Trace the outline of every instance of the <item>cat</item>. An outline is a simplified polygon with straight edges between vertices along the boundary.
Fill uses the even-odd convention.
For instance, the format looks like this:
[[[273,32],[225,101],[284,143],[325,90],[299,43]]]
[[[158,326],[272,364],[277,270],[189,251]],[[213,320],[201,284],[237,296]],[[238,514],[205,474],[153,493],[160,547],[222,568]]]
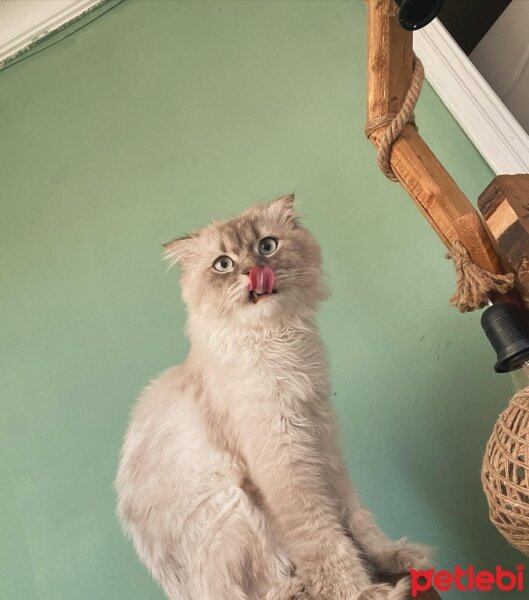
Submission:
[[[431,566],[429,548],[403,540],[391,541],[381,532],[370,512],[362,506],[348,476],[337,442],[337,426],[331,404],[327,361],[315,320],[318,306],[328,295],[322,272],[319,245],[295,214],[293,194],[253,207],[234,219],[211,225],[166,245],[165,254],[171,265],[180,265],[182,295],[188,309],[187,334],[192,345],[184,363],[166,371],[147,387],[134,408],[122,450],[115,485],[118,497],[117,514],[137,553],[170,600],[401,600],[409,597],[409,578],[401,579],[395,587],[375,582],[374,573],[395,574]]]

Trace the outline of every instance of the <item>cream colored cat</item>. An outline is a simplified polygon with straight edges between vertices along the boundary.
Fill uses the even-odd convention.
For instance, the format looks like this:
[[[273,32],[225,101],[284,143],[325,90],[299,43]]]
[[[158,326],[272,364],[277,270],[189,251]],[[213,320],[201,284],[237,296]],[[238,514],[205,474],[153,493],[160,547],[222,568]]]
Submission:
[[[119,517],[140,558],[171,600],[400,600],[409,597],[409,583],[405,578],[394,587],[373,583],[374,572],[395,573],[429,566],[429,552],[424,546],[387,539],[358,499],[350,482],[337,442],[337,427],[330,402],[327,361],[315,321],[318,303],[326,297],[318,243],[293,215],[293,196],[286,196],[266,205],[255,206],[232,220],[214,224],[165,246],[168,260],[181,266],[183,296],[189,311],[187,331],[192,347],[184,363],[168,370],[148,386],[135,406],[123,448],[116,483]]]

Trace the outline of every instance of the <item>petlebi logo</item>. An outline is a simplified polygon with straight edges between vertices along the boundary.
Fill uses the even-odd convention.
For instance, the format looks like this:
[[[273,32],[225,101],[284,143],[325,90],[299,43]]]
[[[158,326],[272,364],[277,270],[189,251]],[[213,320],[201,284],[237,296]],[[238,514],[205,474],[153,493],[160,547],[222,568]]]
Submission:
[[[456,566],[454,572],[446,571],[436,571],[432,569],[422,571],[410,570],[412,598],[416,598],[419,592],[426,591],[433,587],[440,592],[456,589],[460,591],[481,591],[485,592],[496,590],[504,592],[524,590],[524,564],[517,564],[515,570],[504,569],[500,564],[492,571],[482,570],[478,572],[474,566],[462,567]]]

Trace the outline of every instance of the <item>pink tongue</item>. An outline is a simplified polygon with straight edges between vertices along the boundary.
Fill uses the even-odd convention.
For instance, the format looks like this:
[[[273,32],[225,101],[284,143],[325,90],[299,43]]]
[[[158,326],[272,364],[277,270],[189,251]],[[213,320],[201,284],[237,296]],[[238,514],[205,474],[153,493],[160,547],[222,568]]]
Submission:
[[[274,287],[275,277],[274,271],[270,267],[266,266],[262,267],[258,266],[251,267],[249,274],[249,291],[253,291],[258,294],[272,293]]]

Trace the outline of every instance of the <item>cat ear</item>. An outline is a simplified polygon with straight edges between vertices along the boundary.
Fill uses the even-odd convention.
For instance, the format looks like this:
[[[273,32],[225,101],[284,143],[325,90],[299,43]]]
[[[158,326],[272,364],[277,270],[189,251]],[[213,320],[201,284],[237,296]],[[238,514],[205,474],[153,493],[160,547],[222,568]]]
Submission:
[[[290,193],[292,194],[285,195],[278,198],[270,203],[270,207],[280,208],[280,209],[291,213],[294,209],[295,193]]]
[[[164,250],[164,258],[169,261],[169,268],[177,264],[181,264],[186,258],[192,254],[195,241],[195,237],[192,235],[185,235],[185,236],[177,238],[167,243],[163,244]]]
[[[299,223],[295,214],[294,207],[295,195],[293,193],[278,198],[268,204],[267,209],[270,215],[280,223],[285,225],[288,224],[294,227],[298,227]]]

